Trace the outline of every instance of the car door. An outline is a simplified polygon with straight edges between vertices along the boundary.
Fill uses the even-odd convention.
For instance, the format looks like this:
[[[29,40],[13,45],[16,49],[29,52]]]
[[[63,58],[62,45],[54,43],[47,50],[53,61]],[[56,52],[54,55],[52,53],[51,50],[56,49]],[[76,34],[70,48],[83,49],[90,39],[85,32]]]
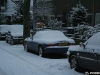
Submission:
[[[34,37],[33,40],[31,36],[30,39],[30,41],[28,41],[29,50],[30,49],[34,51],[36,51],[37,47],[36,44],[38,44],[34,41]]]
[[[81,64],[87,66],[88,67],[97,68],[98,67],[97,62],[97,55],[95,51],[96,50],[92,48],[87,45],[86,45],[85,49],[82,49],[79,53],[79,60]]]
[[[100,72],[100,49],[98,49],[97,57],[98,63],[98,69]]]
[[[38,43],[36,41],[35,42],[33,38],[31,45],[32,43],[32,49],[35,51],[37,51],[38,47]]]

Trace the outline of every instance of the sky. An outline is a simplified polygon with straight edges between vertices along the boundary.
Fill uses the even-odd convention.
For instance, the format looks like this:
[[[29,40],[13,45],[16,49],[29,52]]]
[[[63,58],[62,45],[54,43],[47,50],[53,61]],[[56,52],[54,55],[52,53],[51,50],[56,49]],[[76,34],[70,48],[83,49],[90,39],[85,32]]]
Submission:
[[[31,0],[31,5],[30,3],[31,7],[33,4],[33,0]]]

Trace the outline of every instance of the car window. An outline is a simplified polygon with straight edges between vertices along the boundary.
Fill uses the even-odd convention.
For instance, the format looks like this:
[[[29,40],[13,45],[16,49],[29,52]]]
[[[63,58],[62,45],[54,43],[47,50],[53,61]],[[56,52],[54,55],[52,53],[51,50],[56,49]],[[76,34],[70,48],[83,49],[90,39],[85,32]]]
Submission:
[[[38,30],[33,37],[34,38],[41,38],[41,34]]]
[[[55,38],[65,38],[66,36],[60,31],[38,31],[34,36],[34,38],[52,38],[50,39]]]
[[[62,38],[67,37],[60,31],[45,31],[40,34],[42,34],[41,37],[46,38]]]

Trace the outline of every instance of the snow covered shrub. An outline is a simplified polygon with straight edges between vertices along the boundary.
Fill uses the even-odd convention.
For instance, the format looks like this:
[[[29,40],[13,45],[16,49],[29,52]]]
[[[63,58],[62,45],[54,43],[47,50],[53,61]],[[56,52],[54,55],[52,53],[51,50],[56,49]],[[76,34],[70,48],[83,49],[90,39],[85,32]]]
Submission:
[[[15,13],[14,15],[13,13],[12,19],[12,23],[15,24],[22,24],[23,22],[23,15],[22,15],[19,13]]]
[[[59,20],[56,19],[48,21],[48,26],[54,28],[62,27],[62,21],[57,21]]]
[[[1,14],[0,15],[0,24],[5,24],[6,23],[5,16]]]
[[[76,27],[76,31],[78,35],[79,37],[80,35],[79,39],[83,40],[81,39],[85,40],[89,39],[91,36],[98,32],[100,32],[100,24],[96,25],[94,27],[87,25],[79,25]]]

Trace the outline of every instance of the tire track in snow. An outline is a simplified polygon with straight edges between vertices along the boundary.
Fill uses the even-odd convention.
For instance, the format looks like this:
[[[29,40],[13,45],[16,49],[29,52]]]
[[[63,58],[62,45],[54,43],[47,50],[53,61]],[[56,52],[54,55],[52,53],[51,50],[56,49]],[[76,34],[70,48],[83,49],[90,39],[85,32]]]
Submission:
[[[21,60],[25,62],[25,63],[29,63],[27,64],[34,66],[37,70],[38,68],[38,72],[39,70],[44,72],[48,74],[45,75],[55,75],[53,74],[49,72],[48,72],[41,67],[35,64],[30,62],[24,58],[19,56],[19,55],[16,54],[5,49],[1,47],[0,47],[2,50],[8,53]],[[1,70],[3,74],[1,75],[6,75],[6,73],[5,72]]]
[[[0,75],[6,75],[6,72],[4,71],[0,68]]]

